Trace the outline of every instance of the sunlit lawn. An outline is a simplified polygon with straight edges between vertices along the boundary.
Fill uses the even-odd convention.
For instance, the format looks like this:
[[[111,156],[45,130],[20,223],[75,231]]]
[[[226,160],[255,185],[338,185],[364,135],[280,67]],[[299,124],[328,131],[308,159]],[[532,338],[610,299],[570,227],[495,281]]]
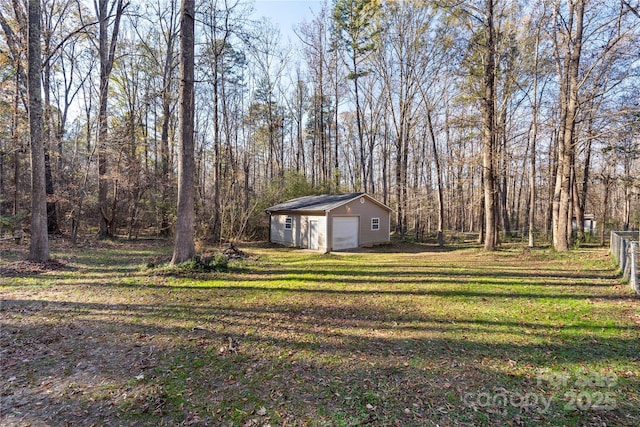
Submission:
[[[544,248],[525,251],[520,247],[506,247],[492,254],[464,246],[442,250],[429,246],[402,244],[364,252],[321,255],[307,251],[252,245],[242,247],[252,257],[231,263],[230,272],[178,276],[146,267],[149,260],[170,254],[170,244],[124,242],[75,248],[63,244],[53,255],[63,267],[39,273],[15,273],[19,251],[2,251],[0,293],[2,298],[0,342],[2,349],[0,424],[151,425],[450,425],[640,425],[640,300],[619,279],[605,249],[584,249],[561,255]]]

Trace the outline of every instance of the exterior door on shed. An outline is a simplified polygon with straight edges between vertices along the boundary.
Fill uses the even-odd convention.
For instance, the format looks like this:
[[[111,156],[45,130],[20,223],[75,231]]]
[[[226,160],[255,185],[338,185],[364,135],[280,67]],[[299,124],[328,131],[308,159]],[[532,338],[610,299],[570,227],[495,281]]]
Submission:
[[[318,239],[318,233],[319,229],[317,220],[310,220],[309,223],[309,249],[316,250],[320,249],[319,248]]]
[[[358,247],[358,243],[359,217],[334,217],[332,221],[332,250],[340,250],[356,248]]]

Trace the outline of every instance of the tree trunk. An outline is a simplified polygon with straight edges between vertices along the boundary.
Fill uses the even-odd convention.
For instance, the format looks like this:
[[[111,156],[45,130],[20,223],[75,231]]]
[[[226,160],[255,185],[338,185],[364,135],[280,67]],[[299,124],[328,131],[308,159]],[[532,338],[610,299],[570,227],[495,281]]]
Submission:
[[[388,171],[390,162],[389,155],[389,151],[390,151],[388,142],[389,140],[389,135],[388,126],[385,119],[384,130],[382,154],[382,164],[381,169],[382,181],[382,185],[383,203],[388,206],[389,192],[389,184]]]
[[[577,176],[574,172],[573,187],[573,197],[574,215],[576,219],[577,239],[578,242],[584,242],[585,238],[584,226],[585,210],[585,206],[582,201],[581,189],[579,189],[577,180]]]
[[[509,165],[508,165],[507,142],[507,124],[507,106],[503,105],[499,110],[497,119],[498,121],[495,131],[495,137],[494,142],[497,150],[495,164],[496,162],[499,169],[495,171],[496,183],[497,212],[498,218],[496,219],[498,226],[501,222],[505,236],[509,236],[511,232],[510,216],[508,206],[508,177],[507,177]]]
[[[535,237],[534,233],[535,229],[535,216],[536,194],[536,156],[537,134],[537,101],[534,101],[534,106],[532,114],[533,118],[531,130],[531,138],[530,142],[531,146],[529,180],[529,199],[528,222],[528,246],[532,249],[535,245]],[[534,87],[537,87],[537,78],[534,76]],[[534,92],[534,97],[537,97],[536,93],[537,89]]]
[[[401,136],[396,134],[396,154],[395,169],[396,199],[397,203],[396,212],[396,232],[399,236],[404,237],[404,231],[405,227],[404,220],[405,216],[404,207],[402,196],[402,155],[401,153],[402,149]]]
[[[579,107],[578,98],[578,91],[579,81],[578,77],[582,43],[584,7],[584,1],[580,0],[571,6],[568,33],[566,39],[566,63],[564,68],[566,73],[564,91],[561,95],[565,97],[565,103],[566,111],[561,129],[561,150],[559,150],[559,168],[558,173],[559,195],[557,217],[557,221],[555,221],[554,238],[555,249],[559,251],[569,251],[571,236],[569,231],[571,224],[571,205],[572,201],[571,194],[572,189],[571,176],[575,163],[575,129]],[[572,24],[575,18],[575,33]]]
[[[167,37],[167,50],[164,63],[163,70],[162,105],[162,118],[160,148],[160,185],[161,191],[160,214],[160,236],[164,237],[168,237],[170,233],[169,216],[169,192],[171,185],[169,148],[169,130],[171,118],[171,84],[173,76],[174,64],[174,27],[173,23],[174,11],[174,4],[172,1],[171,6],[171,17],[168,27],[170,31]]]
[[[605,231],[607,220],[608,206],[611,186],[615,180],[609,175],[605,175],[604,173],[600,176],[603,184],[603,194],[602,215],[600,230],[600,234],[601,246],[605,246]]]
[[[51,234],[60,234],[60,232],[57,215],[57,205],[55,198],[54,182],[51,161],[51,155],[53,144],[52,133],[53,127],[53,123],[50,99],[50,77],[51,71],[49,61],[46,61],[44,65],[43,91],[45,96],[44,103],[44,117],[43,121],[44,127],[45,155],[45,178],[47,198],[47,212],[48,232]]]
[[[194,0],[182,0],[181,13],[181,35],[180,42],[181,46],[179,106],[179,138],[178,185],[178,198],[176,231],[172,264],[179,264],[195,257],[194,228],[195,217],[194,204],[194,106],[194,29],[195,7]]]
[[[171,106],[173,97],[172,90],[172,82],[174,78],[175,66],[175,40],[177,36],[176,19],[177,13],[176,9],[177,5],[175,0],[172,0],[169,5],[170,11],[167,26],[166,45],[167,51],[164,59],[163,70],[162,105],[163,114],[162,120],[160,152],[161,172],[161,179],[160,230],[160,235],[167,238],[170,234],[169,208],[170,206],[170,191],[172,187],[172,175],[171,160],[169,144],[169,133],[171,120],[173,115]]]
[[[163,94],[163,115],[161,129],[160,152],[160,183],[161,191],[160,214],[160,236],[165,237],[169,237],[169,197],[170,181],[169,152],[169,126],[171,118],[169,92],[166,88],[167,93]],[[171,84],[167,81],[164,86],[168,86]]]
[[[427,122],[430,134],[432,144],[432,148],[436,170],[437,188],[437,192],[438,196],[437,200],[438,212],[438,217],[437,240],[439,246],[444,246],[443,230],[444,218],[443,189],[440,162],[431,117],[431,111],[427,108]]]
[[[340,187],[340,180],[339,157],[339,90],[338,67],[338,56],[334,52],[335,60],[335,69],[334,98],[335,99],[334,104],[335,116],[334,120],[335,124],[335,138],[334,145],[335,149],[334,164],[334,171],[335,187],[337,192]]]
[[[42,65],[41,58],[41,12],[39,0],[29,0],[28,5],[28,83],[29,105],[29,120],[31,147],[32,177],[31,196],[32,200],[30,249],[28,259],[43,262],[49,258],[49,245],[48,241],[45,169],[45,164],[42,103],[41,86]]]
[[[481,189],[482,193],[480,199],[479,215],[478,222],[479,226],[479,230],[477,242],[479,244],[484,244],[485,240],[486,228],[486,222],[485,218],[486,212],[485,206],[486,200],[484,196],[484,175],[481,175]]]
[[[52,29],[46,28],[44,36],[44,57],[45,57],[42,80],[43,86],[42,90],[44,95],[44,117],[43,121],[44,129],[45,159],[45,177],[47,197],[47,212],[48,232],[51,234],[60,234],[60,232],[57,215],[57,204],[55,198],[54,181],[51,162],[51,152],[53,152],[53,139],[54,129],[50,97],[51,89],[51,60],[49,57],[51,54],[51,33]]]
[[[535,45],[533,77],[533,85],[532,90],[533,94],[532,105],[532,118],[530,134],[530,160],[529,183],[529,198],[528,221],[528,246],[532,249],[535,245],[535,217],[536,195],[536,161],[537,147],[538,125],[538,76],[539,60],[540,30],[539,28],[536,34]]]
[[[356,58],[356,54],[354,51],[353,58],[353,75],[355,100],[356,114],[356,122],[357,126],[361,169],[361,181],[360,188],[366,192],[368,191],[367,186],[368,181],[367,177],[367,173],[364,138],[362,126],[361,111],[359,95],[358,75]]]
[[[99,6],[99,46],[100,68],[99,107],[97,122],[98,122],[97,140],[98,172],[99,177],[98,188],[99,227],[98,232],[98,238],[102,239],[112,237],[111,226],[111,222],[107,212],[109,204],[108,199],[108,194],[111,180],[107,175],[108,171],[107,154],[107,103],[110,69],[108,62],[107,32],[108,26],[107,8],[108,4],[106,0],[101,0]]]
[[[484,249],[490,251],[497,248],[496,230],[496,197],[494,164],[495,146],[494,142],[495,130],[495,58],[494,17],[494,5],[493,0],[486,0],[486,20],[485,24],[486,38],[486,48],[484,62],[484,73],[483,86],[484,94],[482,102],[483,128],[483,164],[485,227]]]
[[[107,113],[109,82],[114,61],[120,22],[125,6],[122,0],[117,0],[110,41],[108,31],[111,18],[110,13],[109,0],[100,0],[96,3],[99,26],[99,36],[100,78],[97,140],[98,170],[99,177],[98,182],[98,196],[99,222],[98,239],[110,238],[115,235],[114,228],[115,217],[109,212],[116,201],[109,203],[108,194],[113,185],[112,180],[108,175],[108,140],[108,117]]]
[[[5,168],[5,153],[1,151],[0,156],[0,217],[4,216],[5,209],[4,209],[6,201],[5,198],[5,193],[6,195],[5,188],[4,178]],[[2,224],[0,222],[0,238],[3,232],[2,228]]]
[[[220,208],[221,176],[221,154],[220,145],[221,141],[220,130],[219,104],[220,100],[219,91],[220,84],[218,76],[219,68],[225,46],[224,45],[224,40],[219,48],[217,45],[218,40],[214,38],[213,44],[214,53],[213,51],[214,59],[212,74],[213,72],[213,106],[214,148],[214,183],[213,206],[211,237],[214,242],[219,242],[221,237],[221,212]],[[270,136],[270,145],[272,140]]]
[[[21,73],[17,71],[15,78],[15,91],[12,105],[11,136],[11,140],[14,146],[16,147],[13,153],[13,175],[14,189],[12,197],[12,215],[16,216],[19,209],[19,186],[18,182],[20,174],[20,159],[21,159],[19,146],[21,145],[19,140],[18,125],[19,103],[20,98],[19,93],[20,89],[19,78]],[[19,62],[15,65],[19,70],[20,68]]]
[[[587,197],[589,186],[590,171],[592,152],[592,143],[595,136],[595,132],[593,128],[593,115],[590,114],[587,133],[588,137],[587,145],[585,149],[585,157],[581,184],[578,188],[576,181],[576,187],[575,191],[577,195],[576,208],[576,218],[578,229],[578,238],[581,242],[585,240],[584,223],[584,219],[586,211]]]

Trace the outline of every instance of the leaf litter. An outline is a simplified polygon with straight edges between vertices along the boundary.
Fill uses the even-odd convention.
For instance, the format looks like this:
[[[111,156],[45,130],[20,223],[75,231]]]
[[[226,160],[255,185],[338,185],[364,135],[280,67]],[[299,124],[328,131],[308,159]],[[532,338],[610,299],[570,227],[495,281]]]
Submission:
[[[478,416],[472,408],[461,407],[460,395],[496,382],[533,381],[515,373],[524,364],[518,360],[529,357],[515,346],[489,351],[454,334],[460,328],[467,338],[479,330],[464,330],[468,324],[436,313],[442,301],[426,295],[433,308],[415,307],[411,301],[424,296],[386,298],[384,294],[304,292],[234,287],[232,283],[254,276],[265,282],[287,266],[265,261],[256,271],[228,277],[230,288],[223,284],[203,289],[165,285],[161,288],[128,285],[131,278],[109,279],[108,286],[89,286],[77,271],[79,285],[60,284],[41,288],[32,284],[2,289],[0,327],[0,425],[257,425],[427,425],[452,421],[458,425],[472,425],[484,417],[503,424],[520,425],[524,416],[489,410]],[[14,278],[55,275],[62,269],[32,266],[16,261],[0,264],[0,268],[17,272]],[[637,421],[637,411],[623,416],[618,413],[580,415],[584,425],[603,420],[620,424]],[[122,266],[97,259],[105,277]],[[551,423],[553,417],[529,417],[536,423]],[[124,259],[142,264],[148,254]],[[630,391],[637,385],[637,372],[630,368],[632,381]],[[87,262],[82,272],[98,268]],[[113,251],[127,251],[125,246],[115,246]],[[403,279],[400,271],[393,285]]]

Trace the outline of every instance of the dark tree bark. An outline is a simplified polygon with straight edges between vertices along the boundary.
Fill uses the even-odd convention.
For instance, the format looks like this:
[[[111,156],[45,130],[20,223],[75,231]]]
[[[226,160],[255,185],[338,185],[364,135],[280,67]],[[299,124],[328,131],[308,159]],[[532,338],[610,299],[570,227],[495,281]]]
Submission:
[[[194,19],[195,9],[194,0],[182,0],[181,13],[181,45],[179,109],[179,150],[178,173],[178,199],[176,229],[172,264],[179,264],[195,257],[194,228],[195,217],[194,204],[195,193],[194,186],[194,173],[195,169],[194,154]]]
[[[43,113],[41,87],[42,64],[41,59],[41,12],[39,0],[29,0],[28,7],[28,72],[29,120],[31,147],[32,179],[31,190],[32,205],[31,220],[31,234],[29,260],[44,262],[49,258],[49,250],[47,224],[47,205],[45,175],[45,164],[43,122]]]

